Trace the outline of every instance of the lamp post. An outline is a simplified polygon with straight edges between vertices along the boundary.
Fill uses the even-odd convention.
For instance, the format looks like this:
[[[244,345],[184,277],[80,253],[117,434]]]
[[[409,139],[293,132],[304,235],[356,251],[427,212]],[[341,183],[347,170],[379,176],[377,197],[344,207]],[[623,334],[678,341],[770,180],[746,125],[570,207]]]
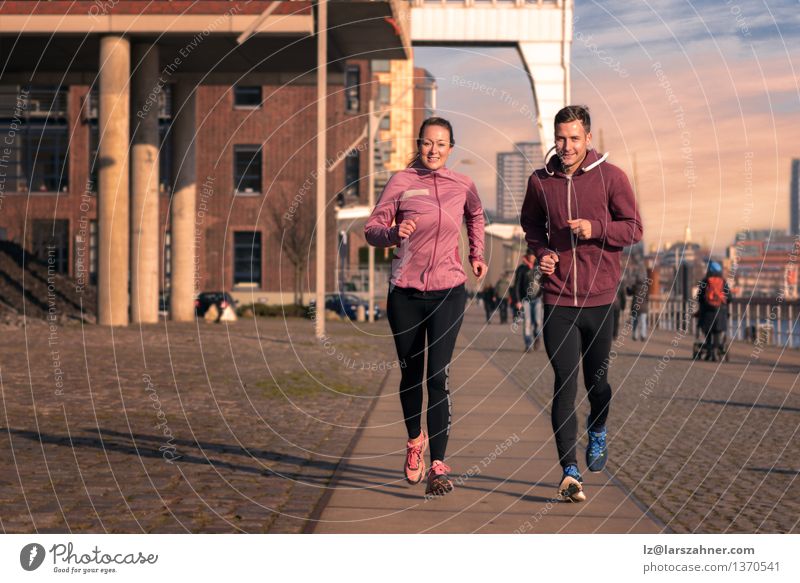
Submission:
[[[317,173],[316,196],[316,215],[318,224],[316,246],[316,300],[315,331],[318,338],[325,337],[325,325],[326,235],[326,182],[327,174],[325,170],[326,157],[327,79],[327,0],[319,0],[318,4],[317,27],[317,134],[316,161]]]

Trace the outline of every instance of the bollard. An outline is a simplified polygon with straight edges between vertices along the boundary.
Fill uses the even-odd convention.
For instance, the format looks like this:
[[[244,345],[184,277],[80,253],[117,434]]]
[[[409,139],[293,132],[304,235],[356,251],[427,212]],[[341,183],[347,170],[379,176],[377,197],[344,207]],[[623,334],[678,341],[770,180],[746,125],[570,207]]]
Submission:
[[[366,320],[366,310],[364,305],[360,305],[357,307],[356,316],[357,322],[365,322]]]

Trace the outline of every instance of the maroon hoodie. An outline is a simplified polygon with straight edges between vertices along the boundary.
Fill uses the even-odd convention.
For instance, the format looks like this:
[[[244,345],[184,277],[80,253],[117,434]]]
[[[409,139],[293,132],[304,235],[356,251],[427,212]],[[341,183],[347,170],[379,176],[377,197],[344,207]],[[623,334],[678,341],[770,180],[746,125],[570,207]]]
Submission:
[[[525,232],[528,246],[540,260],[550,250],[557,251],[559,259],[554,274],[542,278],[544,303],[548,305],[583,307],[603,306],[613,303],[620,278],[620,257],[623,247],[632,245],[640,241],[643,229],[634,194],[626,174],[619,168],[605,161],[593,150],[589,150],[579,170],[570,176],[563,173],[555,155],[545,168],[536,171],[530,176],[521,213],[521,224]],[[576,218],[590,220],[592,235],[589,240],[580,240],[573,236],[567,221]]]

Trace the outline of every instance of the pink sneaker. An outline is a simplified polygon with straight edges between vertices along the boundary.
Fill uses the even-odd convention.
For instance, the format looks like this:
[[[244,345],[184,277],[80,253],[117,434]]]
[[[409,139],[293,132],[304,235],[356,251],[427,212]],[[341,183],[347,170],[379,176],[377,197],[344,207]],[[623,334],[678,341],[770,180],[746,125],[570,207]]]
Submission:
[[[414,440],[407,441],[407,452],[404,469],[406,480],[411,484],[418,484],[424,476],[425,470],[424,454],[428,445],[428,438],[423,429],[419,436]]]
[[[426,491],[426,495],[441,496],[453,491],[453,485],[448,476],[451,470],[450,467],[439,460],[434,460],[428,473],[428,478]]]

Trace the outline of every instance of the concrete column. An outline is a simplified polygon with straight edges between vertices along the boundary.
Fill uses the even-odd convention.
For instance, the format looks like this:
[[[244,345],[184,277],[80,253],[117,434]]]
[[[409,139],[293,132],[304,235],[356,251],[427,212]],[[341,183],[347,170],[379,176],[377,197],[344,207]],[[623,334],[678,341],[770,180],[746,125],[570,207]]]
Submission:
[[[568,45],[563,42],[544,43],[530,42],[519,42],[518,47],[521,58],[528,74],[533,93],[537,127],[544,156],[554,141],[554,119],[559,110],[569,104],[570,96],[570,70]]]
[[[98,265],[98,323],[102,325],[125,326],[129,323],[129,297],[128,293],[129,271],[129,174],[128,156],[129,144],[129,110],[130,42],[123,36],[103,36],[100,45],[99,74],[99,113],[98,228],[99,232]]]
[[[199,252],[195,245],[196,187],[195,134],[195,85],[184,82],[180,82],[175,85],[173,92],[173,166],[175,174],[175,184],[171,207],[171,252],[172,262],[170,300],[170,316],[173,321],[191,321],[195,318],[194,303],[195,287],[196,262],[195,258]]]
[[[134,69],[132,79],[133,114],[131,118],[133,135],[131,157],[131,316],[134,323],[158,323],[159,259],[159,161],[158,96],[164,88],[159,85],[158,45],[136,44],[133,48]]]

